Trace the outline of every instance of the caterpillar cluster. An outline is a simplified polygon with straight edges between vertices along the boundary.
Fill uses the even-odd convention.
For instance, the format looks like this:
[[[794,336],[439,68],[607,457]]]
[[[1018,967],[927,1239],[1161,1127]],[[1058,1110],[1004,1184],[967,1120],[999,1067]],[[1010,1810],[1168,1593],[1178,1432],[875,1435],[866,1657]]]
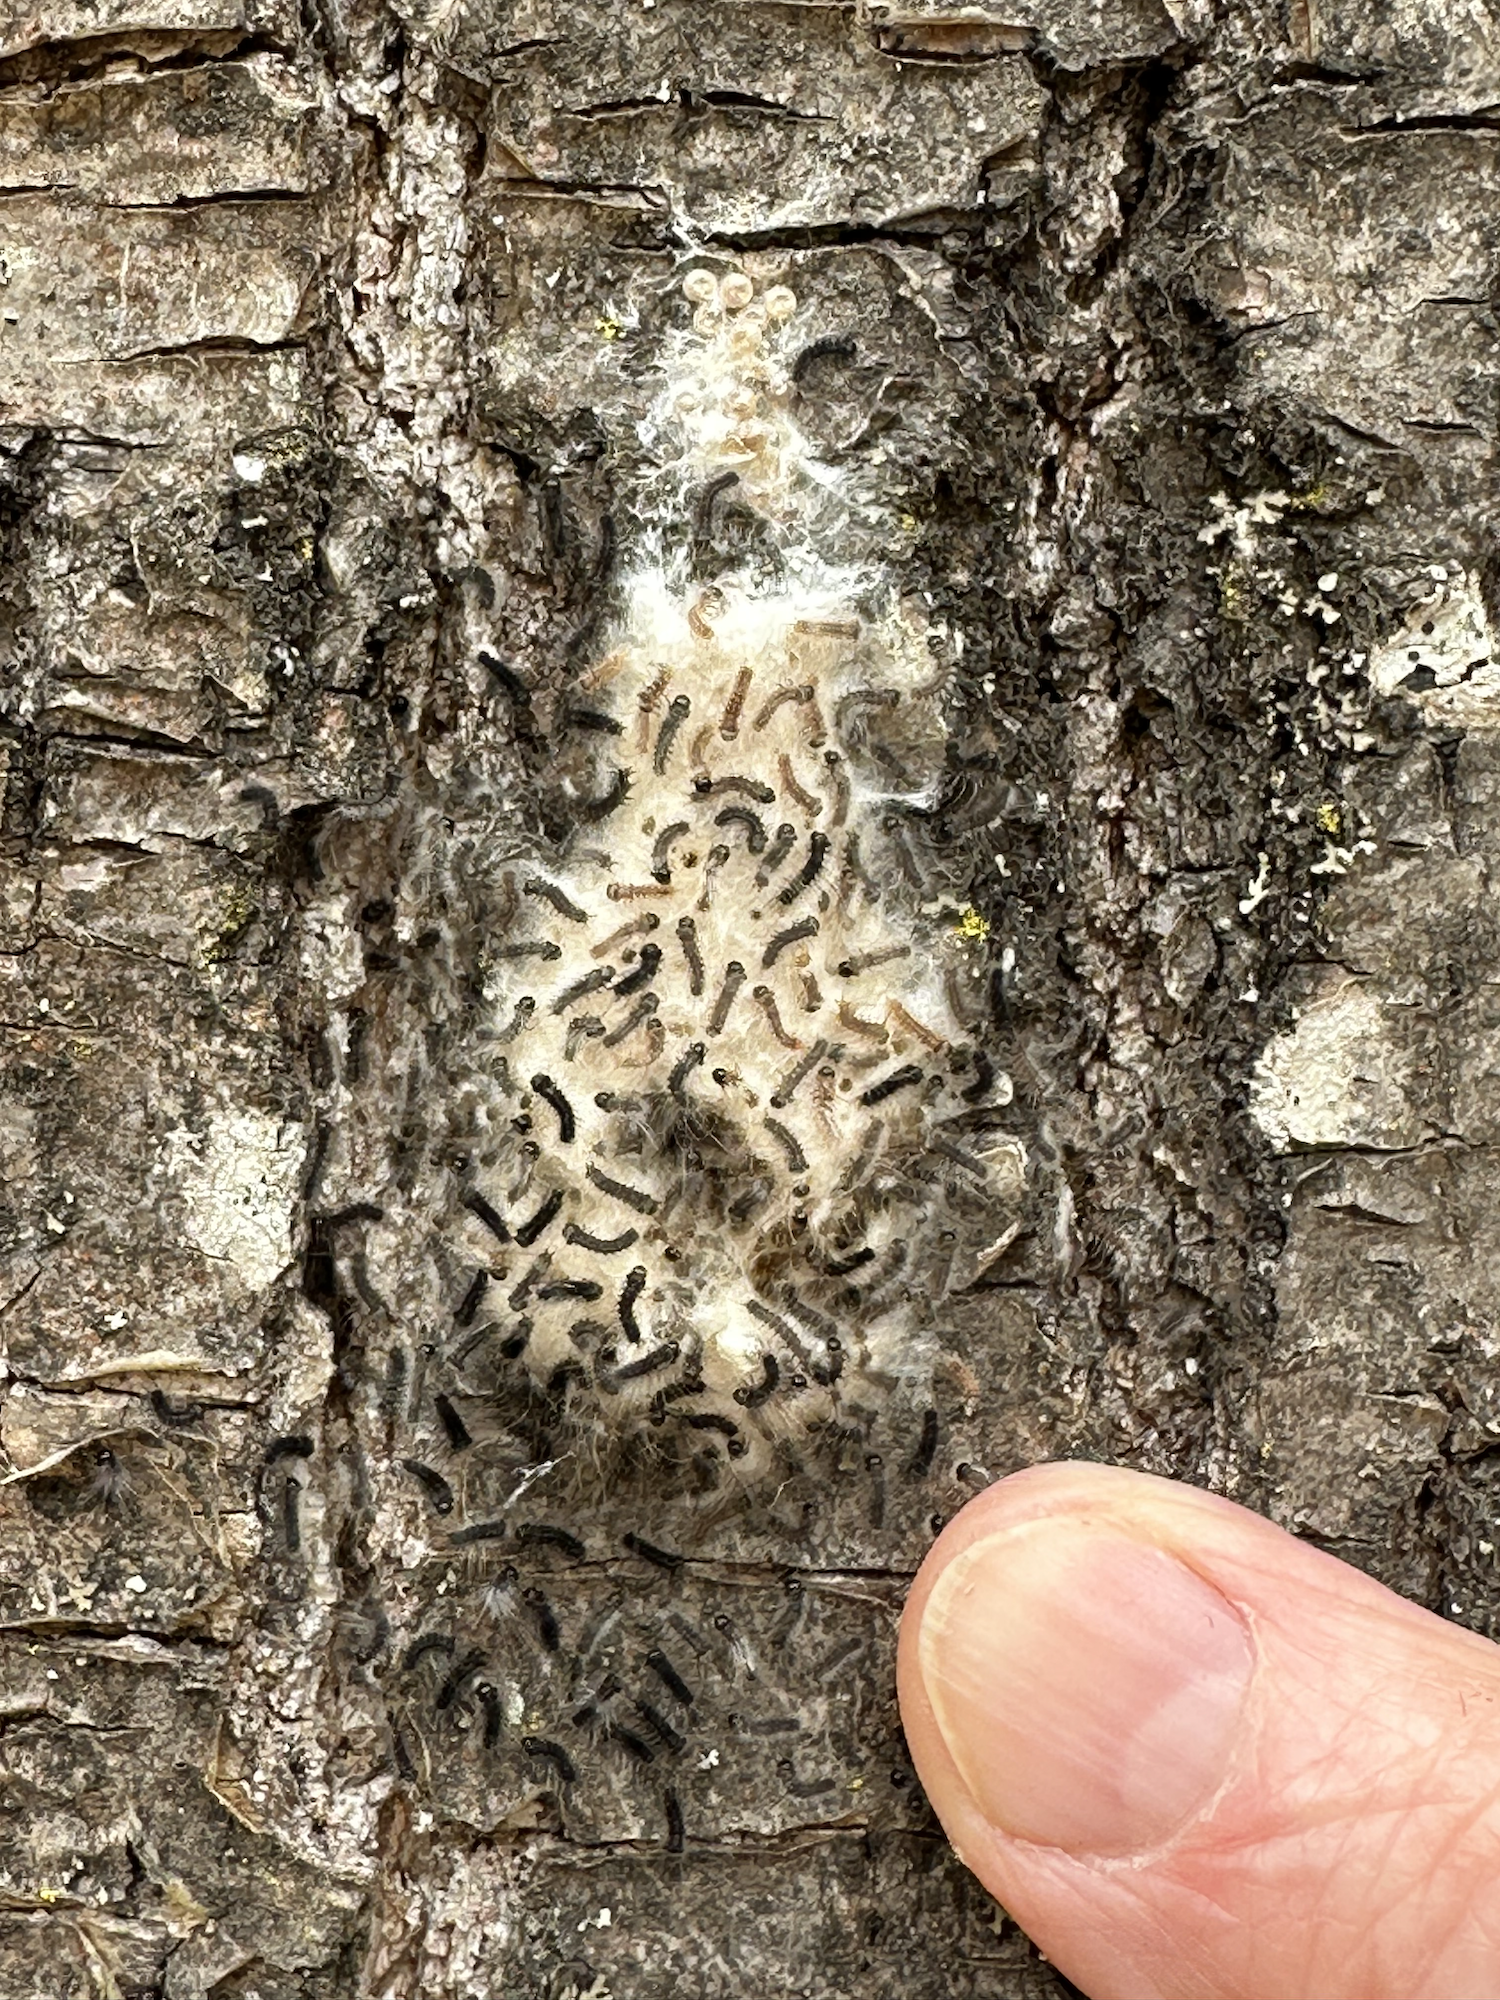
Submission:
[[[523,1520],[515,1525],[503,1559],[483,1583],[455,1576],[447,1597],[415,1613],[383,1662],[393,1763],[406,1782],[418,1781],[447,1810],[488,1826],[540,1804],[577,1839],[656,1840],[674,1852],[713,1836],[732,1800],[755,1796],[758,1817],[790,1828],[805,1819],[808,1801],[855,1798],[876,1778],[882,1796],[860,1802],[885,1824],[906,1825],[919,1810],[893,1715],[879,1726],[838,1699],[863,1661],[888,1642],[898,1594],[851,1597],[794,1568],[738,1578],[732,1593],[683,1554],[630,1533],[587,1541],[554,1523]],[[801,1713],[785,1692],[791,1670],[807,1682]]]
[[[659,563],[634,577],[617,645],[588,672],[576,700],[597,752],[575,802],[579,834],[564,854],[513,860],[495,886],[506,926],[487,947],[486,990],[495,1097],[453,1220],[475,1272],[456,1307],[468,1351],[484,1342],[555,1402],[584,1398],[612,1431],[652,1429],[690,1456],[716,1455],[754,1472],[783,1436],[833,1419],[854,1375],[907,1373],[901,1329],[916,1247],[936,1226],[942,1173],[984,1177],[984,1163],[953,1144],[980,1075],[946,975],[962,951],[952,926],[924,918],[909,884],[897,793],[864,753],[871,714],[913,702],[931,667],[894,621],[850,600],[852,580],[809,554],[795,520],[800,445],[785,406],[796,367],[775,340],[796,301],[776,286],[758,303],[742,273],[717,281],[700,270],[688,279],[697,329],[677,364],[662,421],[680,421],[678,480],[721,485],[730,472],[774,523],[795,581],[698,587]]]

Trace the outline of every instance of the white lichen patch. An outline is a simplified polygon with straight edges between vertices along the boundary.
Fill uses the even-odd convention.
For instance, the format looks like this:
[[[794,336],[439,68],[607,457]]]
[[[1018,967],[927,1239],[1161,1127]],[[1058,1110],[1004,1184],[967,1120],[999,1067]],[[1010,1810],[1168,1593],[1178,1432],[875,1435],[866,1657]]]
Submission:
[[[1252,1115],[1277,1151],[1330,1146],[1406,1147],[1418,1144],[1427,1132],[1415,1102],[1415,1057],[1402,1045],[1392,1008],[1367,986],[1353,979],[1339,979],[1307,1006],[1293,1029],[1273,1038],[1258,1061],[1251,1096]]]
[[[182,1205],[181,1240],[208,1256],[234,1265],[247,1292],[258,1292],[269,1286],[290,1262],[292,1215],[306,1148],[303,1128],[249,1108],[224,1106],[216,1109],[205,1131],[180,1126],[168,1135],[163,1148],[164,1175]]]
[[[945,1181],[984,1182],[988,1169],[952,1129],[986,1089],[987,1068],[967,1044],[962,968],[984,930],[927,895],[910,821],[940,772],[944,730],[922,634],[881,596],[880,581],[823,562],[814,527],[851,502],[805,448],[789,413],[780,328],[795,303],[778,287],[755,299],[747,278],[692,274],[697,330],[674,352],[652,424],[669,457],[658,475],[662,520],[729,486],[776,538],[775,574],[696,584],[658,547],[634,576],[613,647],[587,672],[579,697],[601,750],[577,793],[578,839],[549,865],[515,856],[495,884],[504,922],[485,954],[493,1072],[501,1084],[465,1197],[469,1253],[502,1284],[506,1313],[489,1335],[550,1394],[588,1394],[611,1420],[654,1423],[702,1449],[752,1463],[775,1437],[829,1415],[858,1371],[896,1379],[917,1372],[907,1289],[919,1245],[941,1226]]]
[[[1380,695],[1405,694],[1427,714],[1449,725],[1492,724],[1500,710],[1500,664],[1495,661],[1486,608],[1477,581],[1455,565],[1433,564],[1429,574],[1430,588],[1408,608],[1401,627],[1369,655],[1368,671],[1371,684]]]

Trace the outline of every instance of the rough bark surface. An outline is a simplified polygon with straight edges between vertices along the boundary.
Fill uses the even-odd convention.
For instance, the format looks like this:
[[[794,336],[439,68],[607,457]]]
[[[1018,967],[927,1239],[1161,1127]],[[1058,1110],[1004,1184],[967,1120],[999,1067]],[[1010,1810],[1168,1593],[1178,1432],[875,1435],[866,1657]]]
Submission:
[[[983,1480],[1046,1456],[1090,1454],[1213,1485],[1481,1631],[1499,1629],[1497,1444],[1500,666],[1492,657],[1500,24],[1491,0],[987,0],[979,7],[537,0],[6,0],[0,11],[0,1227],[5,1375],[0,1531],[0,1996],[7,2000],[665,1995],[1043,1996],[1064,1987],[947,1853],[904,1758],[892,1690],[902,1588],[940,1522]],[[853,649],[827,738],[870,815],[863,857],[807,894],[889,925],[953,1018],[852,1012],[926,1080],[893,1096],[873,1169],[833,1099],[811,1164],[900,1240],[841,1274],[817,1214],[755,1221],[773,1171],[702,1093],[751,1086],[645,1067],[636,1155],[670,1213],[651,1238],[686,1286],[742,1235],[781,1355],[778,1398],[713,1378],[695,1431],[603,1330],[543,1318],[519,1226],[549,1187],[598,1235],[521,1055],[537,995],[515,971],[606,894],[611,743],[640,821],[666,708],[607,670],[658,558],[705,630],[736,589],[780,590],[810,548],[849,577],[854,632],[899,620],[931,668],[920,688]],[[792,304],[765,394],[838,511],[795,533],[753,487],[662,491],[660,393],[695,338],[732,340],[734,288]]]

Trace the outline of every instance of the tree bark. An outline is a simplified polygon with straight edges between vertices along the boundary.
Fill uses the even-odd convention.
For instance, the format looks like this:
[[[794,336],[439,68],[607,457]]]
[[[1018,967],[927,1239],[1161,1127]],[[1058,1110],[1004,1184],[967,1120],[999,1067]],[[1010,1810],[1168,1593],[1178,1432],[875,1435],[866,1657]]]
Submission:
[[[1478,1630],[1496,1630],[1495,1099],[1500,667],[1492,657],[1499,28],[1490,0],[1101,0],[593,8],[557,0],[14,0],[0,23],[0,647],[4,1483],[0,1487],[0,1996],[335,2000],[333,1996],[1038,1995],[1067,1990],[948,1853],[903,1754],[891,1670],[901,1593],[936,1528],[985,1480],[1047,1456],[1094,1455],[1214,1486]]]

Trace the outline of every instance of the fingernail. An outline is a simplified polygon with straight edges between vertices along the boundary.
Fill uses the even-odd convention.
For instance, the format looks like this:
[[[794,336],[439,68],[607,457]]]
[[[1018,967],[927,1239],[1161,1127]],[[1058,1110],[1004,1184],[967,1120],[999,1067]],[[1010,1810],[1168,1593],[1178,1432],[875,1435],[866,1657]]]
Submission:
[[[1255,1658],[1244,1621],[1221,1594],[1169,1553],[1083,1521],[1034,1521],[972,1545],[956,1557],[934,1586],[922,1616],[917,1653],[929,1700],[952,1760],[985,1818],[1007,1834],[1080,1854],[1133,1855],[1157,1846],[1204,1808],[1226,1779]]]

